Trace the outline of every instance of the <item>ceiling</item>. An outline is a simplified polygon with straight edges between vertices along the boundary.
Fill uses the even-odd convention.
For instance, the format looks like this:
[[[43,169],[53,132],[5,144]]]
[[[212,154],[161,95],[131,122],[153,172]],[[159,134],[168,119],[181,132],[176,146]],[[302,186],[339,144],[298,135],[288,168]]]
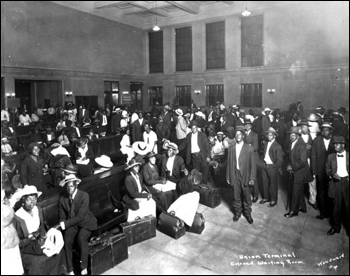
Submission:
[[[246,4],[250,11],[257,12],[268,7],[290,4],[293,1],[203,1],[52,1],[52,2],[92,14],[139,28],[144,30],[151,29],[157,21],[160,27],[183,24],[199,20],[222,17],[234,14],[240,14],[245,10]]]

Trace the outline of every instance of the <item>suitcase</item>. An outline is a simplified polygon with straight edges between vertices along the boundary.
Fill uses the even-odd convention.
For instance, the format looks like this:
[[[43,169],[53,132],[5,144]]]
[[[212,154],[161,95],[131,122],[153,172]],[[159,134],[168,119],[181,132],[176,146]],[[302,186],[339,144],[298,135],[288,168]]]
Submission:
[[[190,227],[186,225],[186,231],[189,232],[195,233],[197,234],[201,234],[205,228],[205,221],[204,216],[200,213],[197,212],[194,219],[192,226]]]
[[[182,220],[176,217],[174,212],[168,213],[162,212],[159,217],[158,222],[157,229],[161,232],[175,239],[179,239],[181,237],[186,234],[185,224]]]
[[[221,203],[220,189],[213,188],[203,185],[198,185],[196,189],[197,193],[198,191],[200,195],[200,199],[199,203],[209,207],[214,208],[220,205]]]
[[[89,250],[88,271],[90,275],[95,275],[100,274],[120,263],[128,258],[128,254],[127,241],[125,234],[114,235],[110,232],[106,232],[94,239],[89,243]]]
[[[156,235],[156,219],[154,216],[150,215],[140,219],[142,218],[137,218],[137,219],[131,222],[127,222],[119,224],[121,225],[122,231],[126,236],[127,238],[127,242],[128,246],[130,246],[141,242],[155,237]]]

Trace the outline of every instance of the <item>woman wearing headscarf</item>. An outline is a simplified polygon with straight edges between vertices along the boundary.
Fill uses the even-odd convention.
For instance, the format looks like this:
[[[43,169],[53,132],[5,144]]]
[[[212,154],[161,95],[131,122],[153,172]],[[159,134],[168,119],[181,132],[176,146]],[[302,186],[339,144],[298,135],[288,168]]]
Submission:
[[[56,228],[50,229],[47,233],[46,231],[43,219],[43,213],[41,208],[37,206],[37,199],[42,193],[38,191],[35,186],[27,186],[21,191],[19,191],[18,196],[22,207],[16,211],[13,223],[18,234],[20,241],[19,245],[20,249],[23,266],[26,274],[31,275],[59,275],[66,272],[64,268],[65,264],[65,257],[64,250],[62,250],[64,244],[62,234]]]
[[[34,142],[28,145],[28,155],[22,162],[20,170],[20,175],[23,186],[28,185],[33,185],[39,190],[43,192],[44,194],[47,193],[47,187],[46,183],[44,179],[44,174],[47,170],[47,165],[45,165],[43,160],[41,156],[39,156],[40,150],[38,142]]]

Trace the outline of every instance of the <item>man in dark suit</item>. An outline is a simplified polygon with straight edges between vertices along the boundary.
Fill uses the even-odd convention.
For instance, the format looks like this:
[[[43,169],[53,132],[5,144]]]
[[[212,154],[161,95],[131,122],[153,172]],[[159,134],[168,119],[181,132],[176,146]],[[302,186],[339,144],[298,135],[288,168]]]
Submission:
[[[138,115],[139,117],[139,119],[135,120],[135,121],[132,125],[132,133],[131,137],[132,139],[132,143],[139,141],[143,141],[143,137],[144,127],[146,120],[142,117],[144,116],[144,112],[143,111],[139,111]]]
[[[278,173],[282,174],[283,154],[282,149],[275,139],[278,134],[274,128],[270,127],[266,132],[266,135],[268,142],[264,141],[264,150],[262,166],[262,173],[264,193],[263,198],[259,203],[263,204],[270,201],[269,207],[273,207],[277,204],[278,196]]]
[[[344,137],[340,136],[334,136],[333,142],[335,149],[336,153],[333,153],[328,156],[326,166],[326,170],[327,174],[331,179],[329,187],[329,196],[334,199],[332,228],[326,233],[329,235],[333,235],[336,233],[340,233],[341,227],[341,216],[343,211],[346,215],[345,223],[349,223],[349,152],[345,152],[345,146],[346,142]]]
[[[120,107],[118,107],[113,111],[114,113],[111,118],[111,132],[112,134],[116,134],[116,132],[120,129],[121,125],[120,124],[122,117],[121,118],[121,113],[122,111]]]
[[[77,186],[82,181],[73,175],[69,175],[62,184],[66,186],[67,192],[62,195],[59,200],[59,225],[64,232],[64,242],[67,260],[68,272],[73,273],[73,261],[72,252],[75,239],[77,239],[78,247],[80,255],[80,267],[82,275],[87,275],[88,257],[88,240],[92,232],[97,229],[97,220],[89,208],[89,196],[85,191],[78,190]]]
[[[325,122],[321,127],[322,135],[318,136],[314,139],[311,151],[311,164],[312,172],[316,177],[316,181],[317,193],[316,200],[317,204],[320,214],[315,218],[322,219],[330,216],[331,212],[331,204],[328,195],[329,179],[325,171],[327,159],[330,154],[335,152],[334,146],[332,142],[332,132],[333,128],[330,124]]]
[[[90,111],[86,109],[84,105],[82,105],[79,109],[79,119],[82,124],[84,122],[82,121],[89,119],[90,115],[89,112]]]
[[[208,139],[205,133],[198,131],[198,124],[195,120],[190,123],[191,133],[187,134],[186,141],[182,146],[187,147],[186,164],[189,165],[192,163],[192,167],[202,173],[203,177],[203,184],[207,183],[209,167],[208,163],[210,162],[210,148]]]
[[[250,186],[254,186],[254,182],[256,181],[256,167],[253,148],[244,142],[245,130],[243,126],[237,126],[235,135],[236,143],[235,145],[229,147],[228,154],[228,162],[226,174],[226,181],[233,187],[234,197],[233,204],[234,214],[233,221],[237,223],[242,213],[242,211],[249,224],[253,224],[253,218],[251,217],[252,205]]]
[[[161,176],[166,178],[170,181],[171,181],[177,184],[179,183],[183,176],[188,174],[188,171],[186,170],[183,158],[177,155],[179,152],[178,146],[174,143],[166,142],[164,146],[164,147],[167,151],[167,153],[162,155],[161,160]]]
[[[210,107],[210,111],[208,117],[208,124],[214,124],[215,126],[216,122],[218,115],[216,111],[215,112],[215,107],[211,105]]]
[[[156,127],[156,129],[155,131],[157,135],[158,139],[158,153],[160,153],[164,141],[170,139],[170,130],[168,124],[164,123],[163,119],[163,115],[159,115],[159,121]]]
[[[306,213],[306,208],[305,199],[303,195],[304,186],[313,180],[307,160],[307,154],[306,145],[300,137],[301,135],[299,127],[295,126],[296,127],[291,127],[288,133],[290,133],[290,138],[291,142],[289,148],[288,155],[289,159],[288,162],[287,171],[293,174],[293,180],[292,199],[290,208],[288,213],[284,215],[287,218],[291,218],[298,215],[299,211]]]
[[[257,133],[253,132],[252,129],[252,122],[249,120],[244,120],[244,125],[246,133],[245,132],[244,142],[249,145],[253,147],[254,153],[255,162],[257,165],[260,164],[259,152],[258,151],[259,144],[258,137]],[[258,183],[256,180],[251,188],[251,192],[253,197],[252,202],[255,203],[258,201],[259,195]]]

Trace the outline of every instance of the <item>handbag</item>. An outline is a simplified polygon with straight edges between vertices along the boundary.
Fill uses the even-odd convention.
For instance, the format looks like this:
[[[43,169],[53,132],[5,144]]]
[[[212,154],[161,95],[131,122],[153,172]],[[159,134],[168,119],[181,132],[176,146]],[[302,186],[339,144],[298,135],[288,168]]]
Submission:
[[[179,239],[181,237],[186,234],[185,224],[182,220],[175,216],[175,212],[165,213],[167,212],[162,212],[159,217],[157,228],[159,231],[175,239]]]

